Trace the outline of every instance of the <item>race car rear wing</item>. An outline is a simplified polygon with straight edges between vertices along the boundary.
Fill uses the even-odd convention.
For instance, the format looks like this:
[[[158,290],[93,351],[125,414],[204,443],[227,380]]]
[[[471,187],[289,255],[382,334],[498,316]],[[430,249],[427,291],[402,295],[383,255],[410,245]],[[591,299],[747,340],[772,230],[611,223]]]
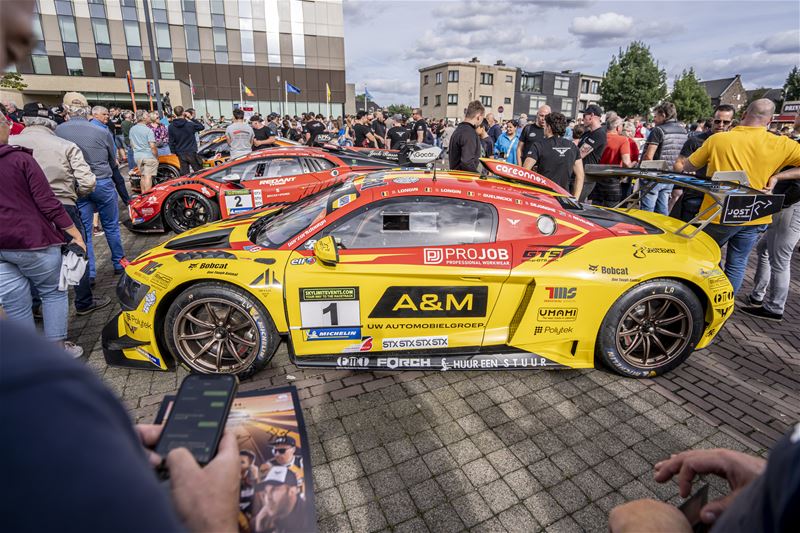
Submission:
[[[344,154],[375,159],[395,163],[401,167],[424,167],[436,160],[442,152],[441,148],[436,147],[425,144],[410,143],[401,145],[400,150],[372,149],[356,149],[352,147],[342,146],[333,143],[331,134],[322,133],[317,135],[313,145],[327,151],[338,154]]]
[[[585,165],[585,175],[597,178],[641,178],[638,189],[620,202],[615,207],[628,211],[638,207],[640,199],[649,192],[658,184],[670,184],[700,192],[712,199],[712,203],[674,232],[676,235],[691,238],[701,231],[720,214],[720,223],[727,225],[738,225],[779,212],[782,208],[784,195],[767,194],[750,187],[746,173],[741,171],[716,172],[709,182],[692,175],[669,172],[669,165],[664,161],[643,162],[642,168],[624,168],[608,165]]]
[[[570,193],[555,182],[546,177],[531,170],[499,160],[488,158],[480,158],[481,162],[488,171],[492,174],[510,181],[513,181],[530,185],[562,195],[570,197]]]

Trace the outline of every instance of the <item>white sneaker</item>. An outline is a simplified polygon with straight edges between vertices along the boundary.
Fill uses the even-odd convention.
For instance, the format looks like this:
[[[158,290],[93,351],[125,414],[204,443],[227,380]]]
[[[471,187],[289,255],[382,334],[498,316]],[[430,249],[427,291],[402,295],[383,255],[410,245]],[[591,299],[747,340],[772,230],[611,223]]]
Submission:
[[[72,358],[77,359],[83,356],[84,352],[82,347],[74,343],[67,341],[66,340],[63,344],[64,349]]]

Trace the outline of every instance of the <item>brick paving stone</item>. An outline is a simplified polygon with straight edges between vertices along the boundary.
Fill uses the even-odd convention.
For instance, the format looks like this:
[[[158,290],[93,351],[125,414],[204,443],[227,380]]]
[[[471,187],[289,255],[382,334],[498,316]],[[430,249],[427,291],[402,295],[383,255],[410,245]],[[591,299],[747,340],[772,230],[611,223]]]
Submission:
[[[380,499],[379,504],[390,526],[394,526],[417,515],[417,510],[414,505],[412,498],[407,491],[400,491]]]
[[[612,487],[607,483],[593,470],[587,469],[577,474],[570,480],[575,483],[589,499],[591,502],[599,499],[612,491]]]
[[[437,476],[436,480],[440,487],[447,496],[449,500],[453,500],[457,496],[465,494],[473,490],[473,486],[462,470],[456,469]]]
[[[360,462],[366,474],[371,474],[392,466],[392,461],[385,448],[379,447],[360,453],[359,456]]]
[[[470,533],[507,533],[506,529],[497,517],[493,517],[488,520],[477,525],[470,529]]]
[[[487,430],[472,436],[469,438],[482,453],[487,454],[504,446],[504,444],[500,438],[491,430]]]
[[[538,523],[545,528],[560,519],[566,514],[564,510],[552,496],[546,491],[542,491],[524,500],[525,506]]]
[[[343,501],[337,488],[336,487],[319,492],[315,494],[315,503],[317,515],[319,518],[323,518],[343,512],[345,509]]]
[[[364,475],[363,469],[357,457],[353,455],[348,457],[332,461],[329,463],[336,483],[339,484],[355,479]]]
[[[367,477],[363,477],[346,483],[340,484],[338,488],[346,509],[350,510],[356,507],[366,504],[374,499],[374,492]]]
[[[551,533],[577,533],[582,531],[580,527],[577,522],[569,516],[566,516],[554,524],[547,528],[547,531]]]
[[[588,504],[588,499],[580,489],[571,480],[567,479],[548,490],[549,494],[554,497],[564,509],[569,513],[575,512]]]
[[[495,480],[499,478],[499,475],[496,471],[486,459],[481,458],[462,466],[462,469],[467,477],[474,486],[479,487]]]
[[[445,503],[433,509],[424,514],[424,518],[431,531],[438,533],[454,533],[462,530],[464,526],[458,515],[452,506],[448,503]]]
[[[404,488],[404,482],[395,468],[390,468],[371,475],[369,477],[370,482],[374,490],[375,494],[379,497],[391,494]]]
[[[529,466],[528,469],[530,472],[544,487],[548,488],[553,486],[560,482],[563,478],[563,474],[550,459],[544,459]]]
[[[366,505],[348,511],[348,515],[354,531],[369,533],[380,530],[388,524],[379,506],[375,501]]]
[[[421,517],[415,517],[410,520],[406,521],[394,528],[394,533],[422,533],[430,531],[425,523]]]
[[[318,528],[320,533],[343,533],[352,531],[352,527],[346,514],[340,514],[338,515],[332,516],[318,521]]]
[[[416,449],[409,438],[403,438],[403,439],[388,443],[385,447],[390,457],[395,464],[401,463],[417,455]]]
[[[418,510],[422,512],[426,511],[447,500],[446,496],[434,479],[429,479],[425,481],[409,488],[408,490]]]
[[[407,461],[397,466],[397,469],[406,486],[409,487],[417,484],[431,477],[431,474],[429,470],[422,459],[417,457]]]
[[[459,466],[455,459],[450,454],[446,448],[442,448],[430,452],[422,457],[431,472],[434,476],[458,467]],[[465,440],[461,442],[470,442]]]
[[[499,514],[498,518],[502,524],[509,533],[526,533],[535,530],[538,525],[533,517],[523,504],[519,503]]]
[[[474,526],[490,518],[493,514],[488,505],[478,492],[471,492],[453,500],[452,505],[458,514],[464,525],[469,528]]]
[[[493,513],[497,514],[512,506],[519,501],[516,495],[506,483],[501,478],[479,488],[479,492],[489,506]]]

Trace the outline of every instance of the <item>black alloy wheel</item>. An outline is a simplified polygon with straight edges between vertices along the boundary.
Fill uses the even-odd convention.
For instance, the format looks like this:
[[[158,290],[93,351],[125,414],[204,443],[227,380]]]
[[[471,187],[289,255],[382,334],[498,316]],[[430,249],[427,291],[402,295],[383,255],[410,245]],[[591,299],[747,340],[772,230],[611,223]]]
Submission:
[[[167,226],[176,233],[181,233],[190,229],[218,220],[220,216],[218,207],[209,199],[199,192],[191,190],[180,190],[171,194],[164,203],[163,210],[164,219]]]
[[[156,176],[153,177],[153,186],[157,185],[166,181],[179,177],[180,175],[179,169],[177,169],[173,166],[164,164],[160,164],[158,167]]]

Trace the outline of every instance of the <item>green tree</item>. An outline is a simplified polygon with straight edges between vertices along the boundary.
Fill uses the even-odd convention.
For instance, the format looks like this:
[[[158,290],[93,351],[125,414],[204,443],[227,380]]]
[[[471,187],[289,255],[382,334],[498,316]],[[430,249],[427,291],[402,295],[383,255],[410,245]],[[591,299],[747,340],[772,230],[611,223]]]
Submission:
[[[800,100],[800,72],[797,65],[795,65],[789,74],[784,85],[784,100],[789,101]]]
[[[710,116],[713,110],[710,99],[704,88],[699,82],[692,67],[688,71],[684,69],[681,75],[676,77],[669,99],[676,107],[678,119],[682,121],[688,122],[706,118]]]
[[[665,71],[659,68],[658,62],[654,60],[649,48],[642,41],[633,41],[624,51],[620,48],[619,57],[613,55],[600,87],[601,105],[607,110],[613,110],[623,117],[638,114],[644,115],[648,114],[651,108],[664,99],[667,93]]]
[[[16,72],[5,72],[0,79],[0,88],[4,88],[18,90],[22,90],[26,88],[27,84],[23,80],[22,75]]]
[[[401,114],[407,117],[411,117],[412,109],[410,106],[403,104],[392,104],[387,107],[388,113],[391,115],[397,114]]]

